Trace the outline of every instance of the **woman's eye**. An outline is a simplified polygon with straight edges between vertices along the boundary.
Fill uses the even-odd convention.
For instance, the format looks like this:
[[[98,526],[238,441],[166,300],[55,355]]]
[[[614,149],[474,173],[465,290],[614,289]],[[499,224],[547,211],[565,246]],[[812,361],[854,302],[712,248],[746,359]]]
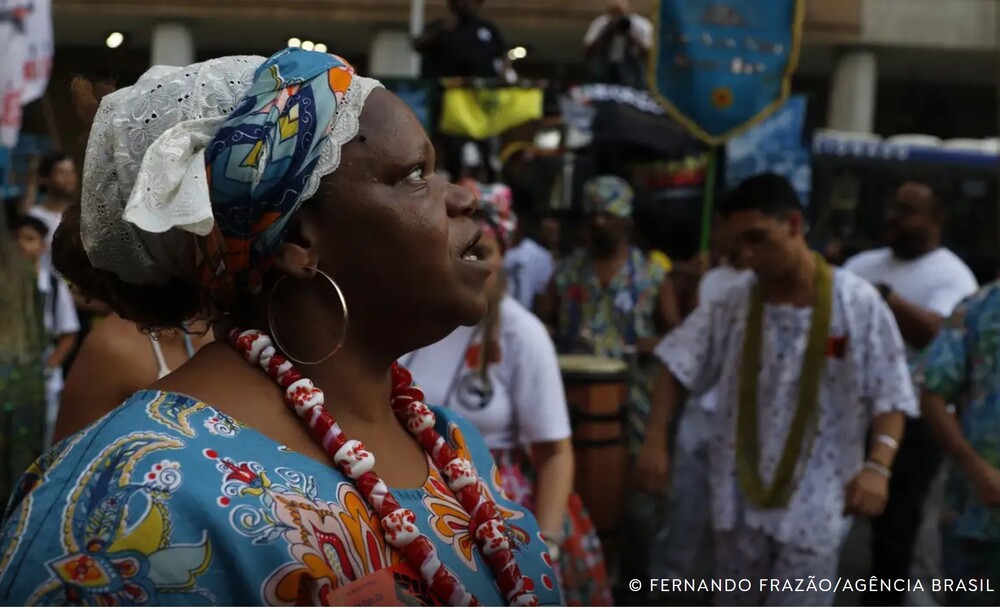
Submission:
[[[425,177],[425,172],[424,167],[415,167],[407,177],[408,180],[413,181],[422,181]]]

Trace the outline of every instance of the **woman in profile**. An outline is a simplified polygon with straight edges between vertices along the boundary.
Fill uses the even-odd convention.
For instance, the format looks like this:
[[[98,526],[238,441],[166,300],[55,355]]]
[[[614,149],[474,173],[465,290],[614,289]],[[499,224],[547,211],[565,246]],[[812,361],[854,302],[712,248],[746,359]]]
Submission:
[[[87,295],[110,304],[117,314],[149,331],[179,329],[193,318],[213,323],[220,340],[203,348],[184,365],[48,453],[28,471],[0,529],[0,600],[20,604],[363,605],[394,596],[407,605],[558,605],[561,601],[544,543],[531,513],[501,495],[488,449],[474,427],[445,409],[428,408],[397,357],[442,338],[461,324],[476,325],[485,312],[487,267],[468,256],[478,239],[474,195],[435,176],[433,148],[418,121],[403,102],[335,56],[289,48],[269,58],[229,57],[181,68],[153,68],[135,84],[103,98],[88,141],[80,207],[69,210],[56,237],[55,264]],[[67,262],[81,255],[90,262],[84,269]]]

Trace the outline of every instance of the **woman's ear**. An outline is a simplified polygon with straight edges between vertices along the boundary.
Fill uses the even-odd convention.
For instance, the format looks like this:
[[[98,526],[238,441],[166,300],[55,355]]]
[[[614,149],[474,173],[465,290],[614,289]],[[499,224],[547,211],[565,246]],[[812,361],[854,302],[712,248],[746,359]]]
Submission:
[[[318,241],[318,233],[313,222],[309,221],[305,214],[300,214],[300,217],[290,228],[284,244],[280,247],[275,260],[275,267],[286,274],[302,279],[311,278],[319,264]]]

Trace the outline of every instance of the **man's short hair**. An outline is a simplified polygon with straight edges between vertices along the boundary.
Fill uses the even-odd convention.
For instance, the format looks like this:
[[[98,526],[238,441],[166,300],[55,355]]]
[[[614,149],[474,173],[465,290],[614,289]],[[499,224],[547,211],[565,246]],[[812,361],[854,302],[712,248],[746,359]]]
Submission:
[[[56,166],[58,164],[64,161],[72,160],[71,156],[62,152],[53,152],[48,154],[44,157],[39,165],[38,174],[40,178],[46,178],[50,177]]]
[[[786,217],[790,212],[802,210],[801,202],[797,193],[789,181],[785,178],[773,173],[764,173],[749,178],[740,183],[722,202],[718,210],[723,217],[742,211],[758,211],[770,217]]]
[[[928,210],[933,214],[943,219],[946,215],[946,211],[941,193],[943,189],[942,184],[931,180],[910,177],[899,180],[894,192],[899,190],[903,185],[911,184],[927,188],[929,193],[928,206]]]
[[[47,237],[49,230],[46,224],[37,218],[30,215],[15,215],[8,221],[8,227],[10,231],[17,231],[23,228],[29,228],[35,230],[43,239]]]

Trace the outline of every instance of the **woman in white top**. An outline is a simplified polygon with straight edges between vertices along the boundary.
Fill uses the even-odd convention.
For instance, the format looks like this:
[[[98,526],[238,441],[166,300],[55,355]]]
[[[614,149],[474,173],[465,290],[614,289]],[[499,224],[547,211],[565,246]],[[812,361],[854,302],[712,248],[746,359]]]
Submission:
[[[87,336],[66,380],[54,436],[56,442],[82,429],[110,412],[134,393],[147,387],[179,367],[194,355],[197,350],[212,341],[212,332],[192,327],[189,334],[178,332],[161,332],[155,337],[142,331],[133,323],[111,314],[95,326]]]
[[[484,235],[472,253],[496,268],[486,287],[491,296],[486,318],[476,327],[461,327],[442,341],[409,354],[400,360],[425,392],[427,402],[454,409],[475,425],[483,435],[498,464],[503,490],[514,500],[533,511],[556,563],[567,605],[607,605],[612,600],[597,533],[578,496],[572,493],[574,469],[569,417],[555,348],[542,322],[506,293],[506,282],[503,271],[504,253],[517,222],[510,209],[511,199],[510,189],[501,183],[490,186],[470,182],[480,195],[480,222]]]

